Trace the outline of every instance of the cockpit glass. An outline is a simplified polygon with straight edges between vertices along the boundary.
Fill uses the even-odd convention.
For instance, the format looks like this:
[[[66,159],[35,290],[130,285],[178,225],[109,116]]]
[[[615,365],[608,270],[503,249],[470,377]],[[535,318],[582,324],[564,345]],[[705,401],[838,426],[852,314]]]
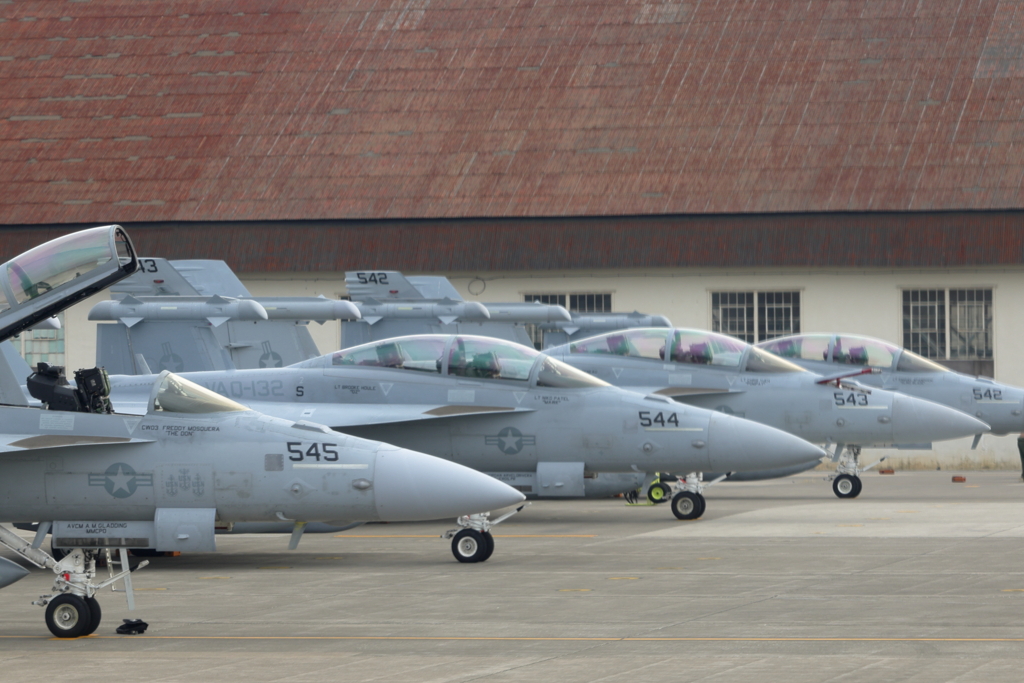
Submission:
[[[529,380],[531,370],[539,354],[536,350],[510,342],[496,339],[466,336],[458,336],[453,341],[448,360],[448,375],[476,378],[525,381]]]
[[[250,410],[244,406],[172,373],[168,373],[162,379],[158,388],[153,407],[155,411],[196,414],[201,413],[232,412]]]
[[[779,338],[758,344],[757,347],[764,349],[778,357],[811,361],[823,362],[828,360],[828,347],[832,335],[803,335],[801,336],[792,336]]]
[[[756,347],[752,347],[748,357],[745,370],[748,372],[761,373],[775,373],[806,372],[803,368],[787,360],[778,357],[762,349]]]
[[[568,388],[599,387],[610,386],[605,382],[583,371],[550,357],[544,357],[541,362],[537,383],[537,387]]]
[[[738,367],[741,358],[748,345],[744,342],[721,334],[690,330],[675,330],[672,339],[671,357],[672,362],[730,367]]]
[[[658,359],[663,357],[665,342],[667,334],[666,329],[636,329],[606,334],[570,343],[570,353],[580,353],[603,354]]]
[[[6,274],[17,303],[24,303],[106,263],[116,257],[110,247],[110,227],[102,227],[77,232],[49,242],[22,254],[5,264]]]
[[[834,363],[883,368],[891,368],[898,347],[876,340],[861,337],[845,336],[838,336],[833,349],[832,358]]]
[[[337,352],[332,355],[332,366],[364,366],[394,368],[435,373],[440,373],[441,364],[446,337],[442,336],[431,336],[427,337],[407,337],[366,344]]]
[[[901,354],[896,369],[899,372],[914,372],[918,373],[929,372],[951,372],[948,368],[908,350],[904,349]]]

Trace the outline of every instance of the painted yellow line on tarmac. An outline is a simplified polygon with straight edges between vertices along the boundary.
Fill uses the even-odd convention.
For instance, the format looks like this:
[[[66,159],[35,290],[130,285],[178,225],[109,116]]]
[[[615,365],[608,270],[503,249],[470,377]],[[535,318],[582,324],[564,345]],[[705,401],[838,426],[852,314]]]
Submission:
[[[593,538],[598,536],[594,534],[500,534],[492,534],[496,538]],[[428,538],[435,539],[440,538],[440,534],[422,535],[356,535],[340,534],[333,537],[338,538],[380,539],[393,538]]]
[[[528,637],[448,636],[174,636],[140,635],[108,636],[90,635],[88,639],[175,640],[223,640],[334,641],[423,641],[554,642],[755,642],[884,642],[894,643],[915,642],[960,643],[1023,643],[1024,638],[887,637],[671,637]],[[75,640],[48,636],[0,636],[0,639],[25,639],[62,641]]]

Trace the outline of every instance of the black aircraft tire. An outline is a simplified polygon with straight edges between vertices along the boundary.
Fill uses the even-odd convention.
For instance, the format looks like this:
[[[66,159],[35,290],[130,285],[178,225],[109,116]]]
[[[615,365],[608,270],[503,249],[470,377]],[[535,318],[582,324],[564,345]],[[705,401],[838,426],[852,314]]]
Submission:
[[[862,483],[859,477],[852,475],[843,474],[838,476],[833,480],[832,487],[835,495],[842,499],[855,498],[861,493],[862,487]]]
[[[706,498],[701,494],[697,494],[699,500],[700,508],[699,513],[696,518],[702,517],[706,510],[707,505]]]
[[[490,558],[494,551],[495,543],[493,535],[489,532],[483,532],[482,535],[486,544],[486,550],[482,557],[477,561],[484,562]]]
[[[458,561],[464,563],[473,563],[480,562],[482,557],[486,555],[488,545],[481,532],[471,529],[463,529],[456,534],[452,541],[452,550],[453,554]]]
[[[678,520],[691,520],[699,518],[703,513],[706,506],[702,504],[703,496],[687,491],[683,491],[672,497],[671,510]]]
[[[58,638],[75,638],[85,635],[92,622],[92,616],[89,606],[83,598],[72,594],[63,594],[50,601],[46,609],[45,618],[46,624],[51,633]]]
[[[83,634],[83,636],[93,634],[99,627],[102,617],[102,611],[98,601],[95,597],[85,598],[91,614],[91,618],[89,626]]]
[[[668,501],[670,496],[671,490],[669,487],[661,483],[654,483],[649,489],[647,495],[648,500],[653,504],[660,504]]]

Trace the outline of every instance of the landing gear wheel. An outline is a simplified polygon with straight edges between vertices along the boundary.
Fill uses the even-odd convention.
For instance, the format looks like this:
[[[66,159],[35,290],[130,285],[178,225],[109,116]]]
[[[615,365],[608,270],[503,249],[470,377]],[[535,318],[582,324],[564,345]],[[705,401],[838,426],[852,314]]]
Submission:
[[[699,518],[704,513],[706,506],[706,502],[703,496],[689,491],[682,491],[672,498],[671,508],[674,515],[681,520],[690,520]]]
[[[858,496],[862,489],[862,483],[859,477],[854,475],[841,474],[834,479],[832,485],[835,495],[840,498],[854,498]]]
[[[84,598],[71,594],[62,594],[50,601],[47,607],[45,617],[46,624],[53,635],[59,638],[75,638],[85,635],[92,622],[92,617],[90,609]]]
[[[91,616],[89,626],[82,635],[85,636],[90,635],[96,631],[100,624],[102,616],[102,611],[98,600],[94,597],[86,598],[84,599],[89,608]]]
[[[489,546],[482,533],[473,529],[464,529],[455,535],[452,541],[452,553],[458,561],[464,563],[478,563],[490,555],[487,551]]]
[[[651,503],[656,504],[667,502],[670,496],[671,490],[669,487],[661,483],[655,483],[648,489],[647,498]]]
[[[494,552],[495,542],[492,534],[489,532],[482,532],[482,535],[486,544],[486,550],[482,557],[477,562],[483,562],[489,559]]]

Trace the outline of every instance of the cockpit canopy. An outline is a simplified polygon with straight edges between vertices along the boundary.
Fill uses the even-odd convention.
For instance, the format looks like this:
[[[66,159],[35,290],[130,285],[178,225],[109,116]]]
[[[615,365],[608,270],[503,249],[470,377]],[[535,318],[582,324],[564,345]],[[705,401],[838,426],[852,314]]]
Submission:
[[[707,331],[682,329],[646,328],[619,331],[588,338],[568,345],[568,352],[574,354],[595,354],[616,355],[680,363],[720,367],[739,371],[768,373],[805,372],[799,366],[772,355],[732,337]]]
[[[784,337],[760,343],[756,346],[781,357],[808,361],[829,362],[841,365],[859,366],[904,372],[949,372],[947,368],[910,351],[880,340],[854,335],[809,334]]]
[[[478,379],[487,379],[529,382],[535,376],[536,386],[560,388],[608,386],[605,382],[530,348],[510,341],[467,335],[417,335],[377,341],[343,350],[330,355],[329,365],[333,367],[356,366],[388,368]]]
[[[158,379],[150,399],[149,412],[164,412],[196,414],[247,411],[248,408],[180,376],[164,371]]]
[[[6,339],[69,307],[78,301],[132,274],[139,267],[133,246],[121,226],[111,225],[79,231],[47,242],[15,257],[0,266],[0,340]]]

